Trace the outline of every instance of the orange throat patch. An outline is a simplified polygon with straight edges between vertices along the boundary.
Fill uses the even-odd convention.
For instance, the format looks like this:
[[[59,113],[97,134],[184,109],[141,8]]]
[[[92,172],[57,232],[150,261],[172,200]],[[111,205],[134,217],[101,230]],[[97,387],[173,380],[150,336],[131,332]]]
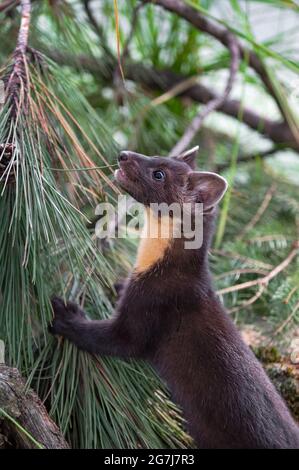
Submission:
[[[143,272],[149,269],[157,263],[162,260],[168,247],[170,246],[173,239],[173,220],[168,216],[164,217],[155,215],[152,210],[146,207],[145,212],[145,222],[138,249],[137,253],[137,257],[135,265],[135,270],[138,272]]]

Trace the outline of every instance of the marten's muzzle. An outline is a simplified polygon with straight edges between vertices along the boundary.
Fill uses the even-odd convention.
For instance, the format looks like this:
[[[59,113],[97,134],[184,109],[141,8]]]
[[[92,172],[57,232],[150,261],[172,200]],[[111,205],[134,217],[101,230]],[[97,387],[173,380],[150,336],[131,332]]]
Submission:
[[[145,204],[149,199],[152,189],[151,174],[153,170],[153,165],[157,164],[155,157],[148,157],[141,154],[130,151],[121,151],[118,158],[119,169],[115,171],[115,179],[122,189],[123,189],[139,202]]]
[[[116,170],[115,175],[116,180],[120,183],[123,184],[127,183],[129,179],[131,182],[138,181],[146,171],[149,164],[151,158],[134,152],[128,151],[121,151],[118,157],[119,169],[120,170]]]

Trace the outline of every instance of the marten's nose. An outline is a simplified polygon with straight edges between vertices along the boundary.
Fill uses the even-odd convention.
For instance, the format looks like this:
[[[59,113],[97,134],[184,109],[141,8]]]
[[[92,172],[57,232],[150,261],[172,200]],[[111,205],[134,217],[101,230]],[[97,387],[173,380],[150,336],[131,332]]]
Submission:
[[[127,161],[129,158],[130,152],[128,151],[121,151],[118,157],[118,160],[119,162],[123,161]]]

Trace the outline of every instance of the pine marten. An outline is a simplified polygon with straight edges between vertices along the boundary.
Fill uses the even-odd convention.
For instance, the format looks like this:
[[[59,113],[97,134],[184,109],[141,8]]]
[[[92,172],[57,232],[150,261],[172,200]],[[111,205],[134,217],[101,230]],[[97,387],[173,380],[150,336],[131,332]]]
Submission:
[[[174,401],[181,406],[191,435],[199,448],[299,448],[299,429],[284,403],[251,350],[243,341],[235,326],[217,297],[212,282],[208,264],[208,252],[213,233],[216,207],[226,190],[227,184],[224,178],[214,173],[195,171],[196,148],[177,157],[149,157],[129,151],[121,152],[115,178],[120,187],[146,207],[147,223],[162,223],[150,209],[151,203],[201,203],[203,215],[203,240],[200,248],[186,249],[184,245],[184,237],[154,238],[142,239],[138,251],[136,265],[121,289],[115,312],[110,320],[90,321],[78,306],[70,302],[65,305],[64,301],[56,297],[52,301],[55,316],[50,331],[55,335],[61,335],[72,342],[79,348],[93,354],[116,356],[124,359],[139,358],[148,361],[155,369],[170,389]]]

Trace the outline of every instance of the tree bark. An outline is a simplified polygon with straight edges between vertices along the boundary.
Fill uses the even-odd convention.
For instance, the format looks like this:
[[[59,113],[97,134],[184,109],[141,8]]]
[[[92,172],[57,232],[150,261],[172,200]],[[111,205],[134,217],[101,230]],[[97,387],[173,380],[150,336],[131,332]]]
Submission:
[[[58,427],[49,416],[44,405],[35,393],[31,389],[27,389],[25,383],[18,370],[8,367],[4,365],[0,365],[0,424],[2,420],[3,433],[17,448],[36,449],[38,444],[47,449],[64,449],[69,448],[68,444]],[[31,438],[24,433],[12,420],[16,422],[30,434]]]

